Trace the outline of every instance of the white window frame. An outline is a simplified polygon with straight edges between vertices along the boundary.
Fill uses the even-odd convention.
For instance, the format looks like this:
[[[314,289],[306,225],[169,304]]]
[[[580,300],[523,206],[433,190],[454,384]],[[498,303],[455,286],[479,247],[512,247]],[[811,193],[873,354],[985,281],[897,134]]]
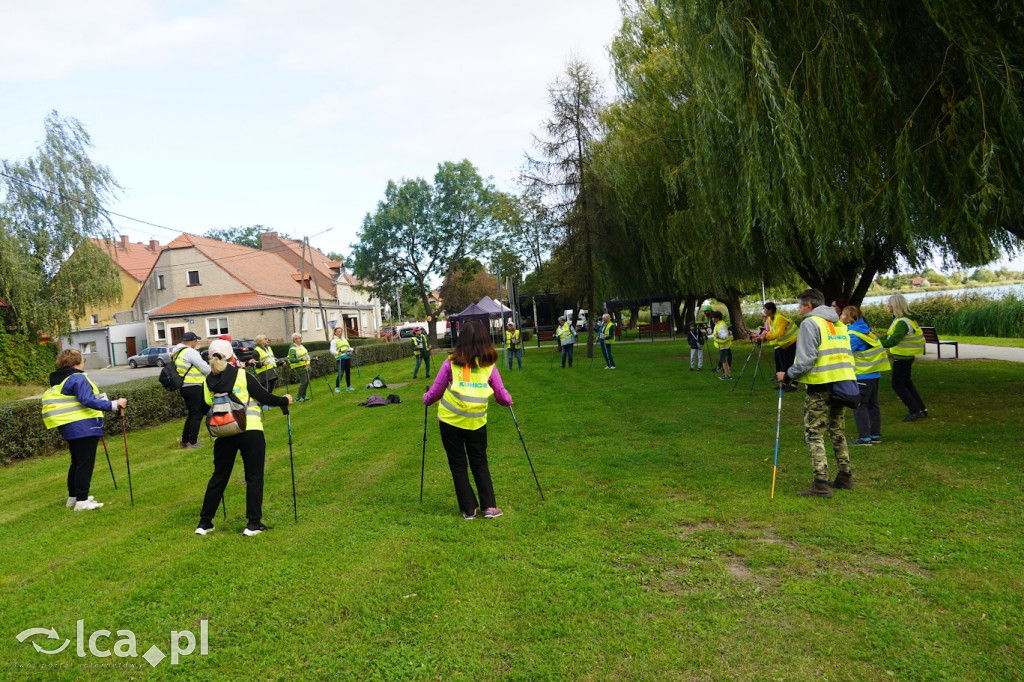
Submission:
[[[190,270],[186,272],[186,286],[201,286],[201,279],[199,270]],[[193,273],[197,274],[196,281],[193,285],[190,275]]]
[[[94,340],[89,342],[83,343],[80,344],[80,352],[84,355],[89,355],[97,353],[97,344]]]
[[[309,330],[308,324],[309,318],[309,312],[305,310],[300,313],[300,332],[304,332]]]
[[[230,334],[229,329],[230,328],[228,316],[219,317],[210,317],[206,318],[206,324],[207,338],[215,338],[225,334]],[[221,327],[217,326],[217,331],[212,330],[210,325],[211,321],[222,321],[224,322],[223,331],[220,331]]]
[[[159,341],[167,341],[166,323],[162,321],[154,321],[154,338]]]
[[[317,310],[315,314],[315,330],[319,331],[323,330],[323,316],[320,310]]]
[[[166,289],[165,276],[164,274],[158,274],[156,277],[156,286],[157,290],[162,290]]]

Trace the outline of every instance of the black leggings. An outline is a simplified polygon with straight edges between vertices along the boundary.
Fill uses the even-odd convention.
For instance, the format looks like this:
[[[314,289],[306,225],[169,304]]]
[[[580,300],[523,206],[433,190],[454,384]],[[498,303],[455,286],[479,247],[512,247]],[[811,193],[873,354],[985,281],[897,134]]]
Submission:
[[[84,501],[88,499],[92,476],[94,469],[97,447],[99,440],[98,435],[68,440],[71,461],[67,477],[68,497],[74,497],[79,501]]]
[[[209,481],[200,514],[200,522],[211,523],[219,505],[230,478],[236,458],[236,454],[241,453],[243,463],[246,486],[246,514],[250,528],[255,528],[260,524],[262,516],[263,487],[265,460],[265,440],[263,431],[255,430],[233,436],[216,438],[213,449],[214,471]]]
[[[344,373],[347,388],[351,386],[350,374],[351,366],[351,358],[343,358],[339,357],[337,360],[338,370],[336,382],[336,388],[340,388],[340,384],[342,373]]]
[[[925,405],[918,392],[911,378],[911,372],[914,358],[910,357],[906,359],[894,359],[892,365],[892,388],[905,405],[910,413],[926,411]]]

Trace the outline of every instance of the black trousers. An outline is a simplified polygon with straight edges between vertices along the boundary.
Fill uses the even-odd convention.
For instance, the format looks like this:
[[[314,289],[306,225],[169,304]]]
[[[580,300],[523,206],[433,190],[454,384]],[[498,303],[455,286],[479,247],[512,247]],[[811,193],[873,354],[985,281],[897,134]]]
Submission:
[[[88,499],[91,482],[91,478],[93,474],[99,436],[90,436],[67,441],[70,453],[71,461],[67,477],[68,497],[74,497],[79,501],[84,501]]]
[[[263,431],[248,431],[235,436],[217,438],[214,442],[214,471],[209,481],[200,513],[200,522],[211,523],[219,505],[230,478],[236,459],[236,454],[241,453],[244,469],[244,476],[246,484],[246,513],[249,528],[255,528],[260,524],[262,517],[263,488],[265,460],[265,440]]]
[[[565,369],[566,363],[566,359],[568,359],[568,365],[571,369],[573,365],[573,354],[574,344],[570,343],[561,346],[561,367]]]
[[[793,364],[795,360],[796,350],[796,344],[794,343],[785,348],[776,348],[774,353],[776,368],[776,372],[786,372]]]
[[[469,430],[450,425],[444,422],[439,422],[441,439],[446,452],[460,509],[466,514],[472,514],[479,508],[496,507],[496,502],[486,454],[487,442],[486,425],[476,430]],[[467,458],[479,495],[479,505],[469,480],[467,470]]]
[[[278,380],[277,370],[271,369],[256,375],[257,378],[263,386],[268,392],[273,393],[273,392]]]
[[[925,405],[912,381],[911,376],[913,357],[905,359],[898,359],[894,357],[892,364],[892,386],[894,391],[905,405],[910,413],[920,412],[926,409]]]
[[[197,444],[199,432],[203,418],[207,411],[202,383],[180,388],[180,393],[185,403],[188,413],[182,429],[181,444]]]
[[[863,439],[873,436],[881,436],[881,414],[878,396],[879,379],[864,379],[858,378],[857,382],[860,390],[860,402],[854,410],[854,415],[859,437]]]
[[[342,358],[340,357],[337,359],[338,371],[336,382],[336,388],[340,388],[340,384],[342,373],[344,373],[347,388],[351,386],[350,374],[351,366],[351,358]]]

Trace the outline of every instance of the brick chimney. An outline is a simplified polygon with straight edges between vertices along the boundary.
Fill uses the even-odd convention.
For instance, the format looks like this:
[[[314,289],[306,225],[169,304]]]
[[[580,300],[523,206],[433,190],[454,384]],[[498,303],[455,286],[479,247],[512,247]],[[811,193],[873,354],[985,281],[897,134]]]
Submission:
[[[149,250],[155,253],[160,251],[160,245],[159,241],[155,239],[151,239],[149,242]]]
[[[270,245],[278,240],[278,233],[274,231],[260,233],[261,246],[262,250],[269,250]],[[271,244],[268,244],[269,241]]]
[[[127,235],[120,235],[120,239],[121,243],[123,249],[127,251],[129,242],[129,236]]]

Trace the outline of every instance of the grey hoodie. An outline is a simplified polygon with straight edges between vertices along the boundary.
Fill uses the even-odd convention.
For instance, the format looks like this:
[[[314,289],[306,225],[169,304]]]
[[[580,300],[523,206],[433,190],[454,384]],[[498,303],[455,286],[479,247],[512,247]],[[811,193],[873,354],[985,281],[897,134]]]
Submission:
[[[799,380],[800,376],[810,371],[813,367],[817,358],[818,348],[821,342],[819,326],[809,318],[814,317],[819,317],[827,321],[836,322],[840,319],[831,305],[822,305],[815,308],[805,316],[800,324],[799,333],[796,345],[796,356],[793,364],[786,373],[789,378]]]

